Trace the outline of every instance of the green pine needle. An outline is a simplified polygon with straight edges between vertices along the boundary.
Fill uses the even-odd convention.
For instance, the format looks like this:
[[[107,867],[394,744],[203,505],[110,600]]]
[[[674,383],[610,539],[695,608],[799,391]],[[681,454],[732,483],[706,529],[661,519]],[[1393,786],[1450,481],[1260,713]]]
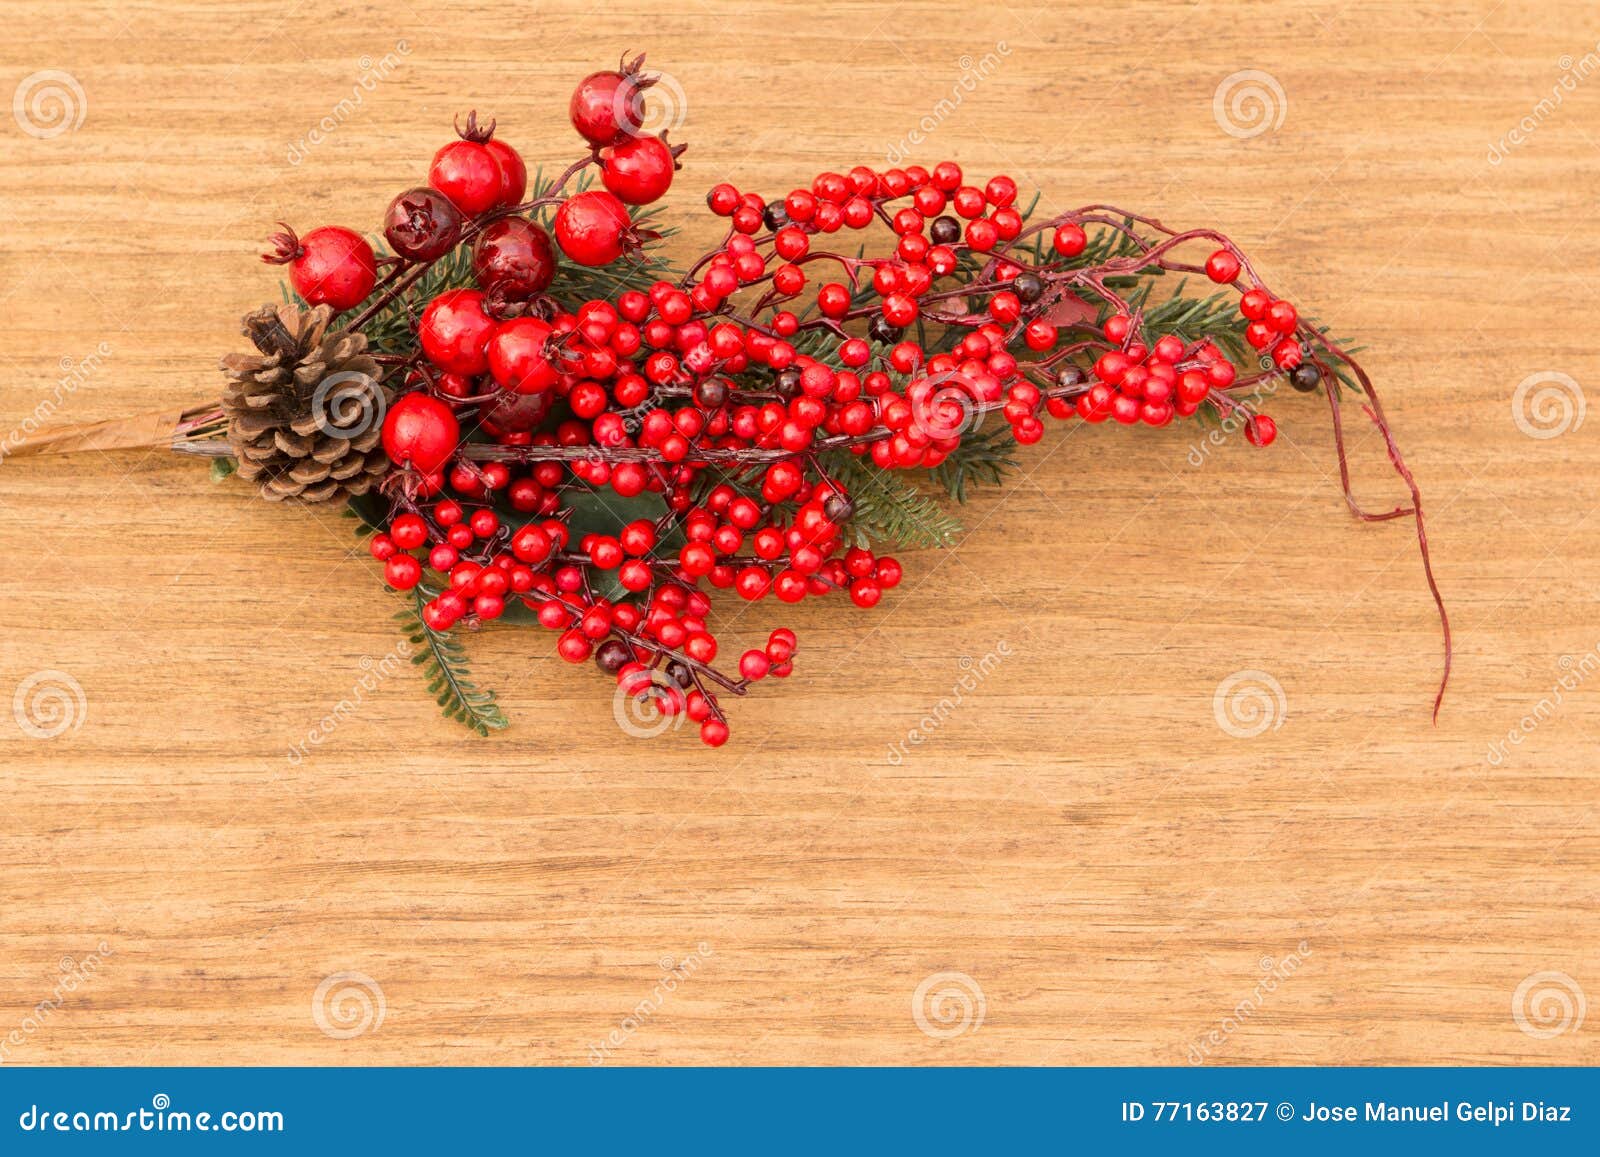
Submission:
[[[966,503],[970,488],[985,485],[999,485],[1009,471],[1020,465],[1009,453],[1017,446],[1009,423],[1002,422],[985,429],[981,428],[967,433],[957,447],[939,465],[928,472],[930,478],[958,502]]]
[[[417,651],[412,656],[412,662],[420,667],[430,694],[435,697],[445,717],[458,721],[481,736],[487,736],[491,730],[504,730],[510,722],[498,705],[494,691],[480,688],[471,680],[465,650],[459,642],[447,633],[435,631],[427,625],[421,614],[423,599],[420,591],[413,591],[413,602],[394,616]]]
[[[913,483],[896,472],[880,470],[867,457],[859,457],[843,451],[833,451],[822,457],[824,471],[846,488],[855,508],[848,530],[857,545],[865,548],[875,541],[906,549],[930,549],[950,546],[964,529],[960,521],[943,510],[936,499],[924,493]]]

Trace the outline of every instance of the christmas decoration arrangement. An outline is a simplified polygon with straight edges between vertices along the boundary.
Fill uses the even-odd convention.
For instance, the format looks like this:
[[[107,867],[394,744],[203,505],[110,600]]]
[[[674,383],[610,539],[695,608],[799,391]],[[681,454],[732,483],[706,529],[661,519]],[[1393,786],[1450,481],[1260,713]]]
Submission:
[[[645,128],[651,76],[641,57],[583,78],[570,99],[578,156],[557,176],[532,175],[494,121],[467,114],[416,185],[392,199],[376,239],[337,225],[275,233],[263,258],[286,272],[285,300],[244,316],[250,350],[225,356],[222,397],[154,425],[177,451],[208,456],[269,502],[346,504],[357,517],[442,709],[481,734],[507,725],[492,693],[473,684],[457,634],[496,621],[530,622],[551,632],[563,660],[599,667],[638,726],[684,716],[712,747],[728,741],[728,701],[795,670],[800,641],[784,626],[735,658],[718,652],[714,602],[832,598],[865,611],[892,597],[903,568],[885,549],[942,547],[961,529],[940,500],[1003,481],[1018,449],[1043,439],[1047,421],[1157,427],[1184,420],[1225,420],[1257,448],[1272,445],[1278,428],[1258,405],[1281,382],[1327,400],[1347,505],[1363,521],[1411,518],[1445,637],[1435,716],[1450,672],[1450,629],[1429,559],[1421,501],[1372,383],[1347,346],[1270,288],[1234,242],[1213,229],[1173,230],[1155,219],[1099,203],[1040,220],[1005,174],[980,183],[956,164],[828,171],[776,198],[718,183],[705,203],[728,226],[721,244],[680,267],[668,261],[658,203],[677,179],[685,147]],[[1350,400],[1374,423],[1411,501],[1386,511],[1366,511],[1351,493],[1343,421]],[[149,421],[57,433],[35,441],[32,450],[120,445]]]

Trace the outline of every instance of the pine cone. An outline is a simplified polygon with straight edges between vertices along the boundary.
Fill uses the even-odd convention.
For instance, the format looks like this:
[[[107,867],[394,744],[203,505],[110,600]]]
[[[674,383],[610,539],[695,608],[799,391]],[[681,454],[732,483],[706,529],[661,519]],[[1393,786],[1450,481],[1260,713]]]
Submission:
[[[230,379],[221,403],[228,418],[227,437],[235,452],[239,477],[259,484],[260,496],[273,501],[294,498],[309,502],[323,502],[368,492],[390,468],[380,442],[388,396],[381,383],[382,368],[368,352],[365,334],[328,330],[333,310],[324,304],[306,312],[287,304],[279,306],[266,305],[244,317],[244,331],[261,354],[229,354],[220,365]]]

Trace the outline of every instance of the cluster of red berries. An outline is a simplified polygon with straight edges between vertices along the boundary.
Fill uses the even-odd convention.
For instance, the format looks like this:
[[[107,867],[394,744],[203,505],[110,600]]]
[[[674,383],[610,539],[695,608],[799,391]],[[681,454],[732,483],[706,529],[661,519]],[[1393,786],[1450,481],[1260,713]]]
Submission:
[[[716,689],[741,695],[754,680],[791,672],[796,640],[784,627],[739,659],[737,678],[716,671],[709,588],[791,603],[841,590],[868,608],[902,580],[900,563],[848,543],[854,499],[824,466],[824,451],[866,455],[877,468],[937,467],[993,411],[1023,445],[1043,437],[1043,417],[1163,426],[1206,405],[1242,409],[1226,392],[1250,381],[1214,340],[1148,333],[1141,311],[1118,296],[1090,254],[1090,225],[1133,235],[1129,223],[1090,209],[1030,226],[1010,176],[969,184],[959,164],[828,172],[774,200],[721,183],[706,198],[711,212],[729,223],[726,238],[682,276],[592,301],[552,297],[563,260],[589,267],[624,261],[656,235],[637,227],[631,211],[668,192],[683,148],[645,131],[643,59],[585,78],[572,96],[569,115],[589,152],[530,201],[522,158],[472,117],[434,157],[427,183],[394,198],[383,229],[394,256],[380,259],[358,234],[337,228],[280,236],[271,260],[286,261],[301,297],[370,319],[457,245],[471,244],[473,281],[416,303],[414,347],[395,357],[405,385],[383,421],[394,516],[371,544],[391,587],[423,590],[426,623],[437,631],[496,619],[517,602],[556,632],[562,658],[595,664],[665,714],[685,713],[713,746],[728,736]],[[1246,340],[1300,384],[1306,377],[1295,307],[1255,287],[1241,291]],[[576,533],[568,509],[571,487],[659,497],[659,517],[631,519],[611,533]],[[847,256],[823,247],[827,234],[885,225],[893,243],[881,256]],[[1202,267],[1217,284],[1236,284],[1244,266],[1227,244]],[[1248,413],[1249,440],[1265,446],[1276,434],[1270,418]],[[567,180],[596,165],[602,187],[565,194]],[[1141,242],[1150,264],[1165,259],[1154,242]]]

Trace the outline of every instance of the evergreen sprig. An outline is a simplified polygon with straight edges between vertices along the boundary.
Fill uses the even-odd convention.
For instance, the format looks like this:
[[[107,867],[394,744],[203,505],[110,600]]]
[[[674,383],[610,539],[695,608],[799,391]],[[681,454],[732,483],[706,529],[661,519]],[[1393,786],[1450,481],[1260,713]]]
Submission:
[[[855,507],[848,530],[857,546],[868,547],[872,542],[889,543],[905,549],[932,549],[950,546],[965,529],[960,521],[942,509],[941,504],[900,473],[877,469],[869,458],[852,455],[846,451],[834,451],[822,457],[821,464],[830,477],[844,485]]]
[[[423,601],[420,591],[414,589],[411,602],[394,616],[417,651],[411,658],[428,681],[428,690],[436,699],[445,717],[456,720],[482,736],[507,727],[509,721],[498,705],[494,691],[480,688],[472,681],[464,647],[451,634],[434,631],[421,616]]]
[[[970,487],[999,484],[1007,472],[1020,464],[1009,454],[1017,445],[1009,424],[1003,422],[968,432],[957,447],[937,466],[928,471],[928,476],[957,502],[966,503]]]

